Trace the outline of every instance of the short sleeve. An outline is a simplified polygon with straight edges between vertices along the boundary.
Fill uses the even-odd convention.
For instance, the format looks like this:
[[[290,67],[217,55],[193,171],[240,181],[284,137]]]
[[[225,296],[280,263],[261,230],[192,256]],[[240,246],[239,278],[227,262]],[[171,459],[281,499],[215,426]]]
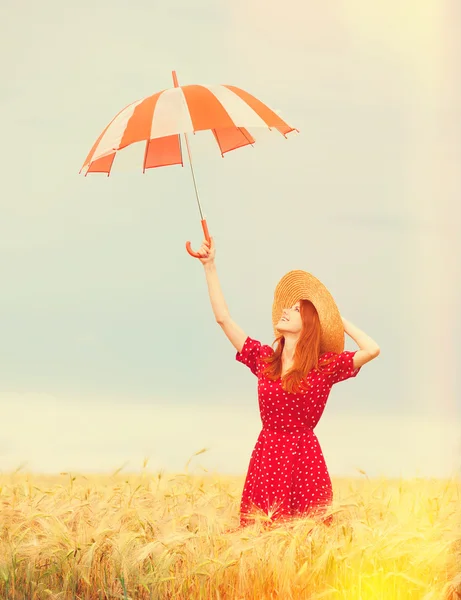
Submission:
[[[258,363],[260,358],[262,354],[262,349],[264,348],[260,342],[249,337],[247,337],[241,351],[236,353],[236,360],[247,366],[251,370],[253,374],[258,375]]]
[[[344,351],[339,354],[329,353],[322,358],[334,358],[325,367],[325,375],[331,385],[335,384],[353,377],[356,377],[360,370],[360,368],[354,368],[353,359],[356,351]]]

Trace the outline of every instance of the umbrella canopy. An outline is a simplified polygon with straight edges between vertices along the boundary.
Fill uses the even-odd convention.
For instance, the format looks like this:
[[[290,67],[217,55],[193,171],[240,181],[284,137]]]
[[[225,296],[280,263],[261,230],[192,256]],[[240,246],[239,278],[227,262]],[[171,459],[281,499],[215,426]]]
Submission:
[[[88,155],[81,170],[85,175],[89,173],[103,173],[110,174],[117,153],[133,143],[145,141],[146,145],[142,170],[163,166],[183,164],[180,140],[180,134],[195,133],[199,131],[211,130],[222,154],[256,142],[247,129],[264,127],[277,130],[285,136],[295,129],[283,121],[275,112],[249,93],[234,86],[226,85],[186,85],[165,90],[135,102],[124,108],[107,126],[96,141]]]

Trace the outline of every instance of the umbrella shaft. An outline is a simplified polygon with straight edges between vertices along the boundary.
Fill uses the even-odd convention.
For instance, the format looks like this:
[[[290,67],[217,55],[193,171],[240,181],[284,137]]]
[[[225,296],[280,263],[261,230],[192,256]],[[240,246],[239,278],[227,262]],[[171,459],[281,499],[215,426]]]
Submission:
[[[203,221],[203,215],[198,192],[195,176],[190,149],[187,134],[184,134],[186,144],[191,171],[196,197],[197,202],[201,218]]]
[[[184,133],[185,140],[187,149],[192,176],[196,197],[197,202],[202,222],[204,219],[200,202],[198,192],[192,160],[188,139],[187,135],[188,134]],[[175,88],[179,87],[176,71],[172,72],[174,86]]]

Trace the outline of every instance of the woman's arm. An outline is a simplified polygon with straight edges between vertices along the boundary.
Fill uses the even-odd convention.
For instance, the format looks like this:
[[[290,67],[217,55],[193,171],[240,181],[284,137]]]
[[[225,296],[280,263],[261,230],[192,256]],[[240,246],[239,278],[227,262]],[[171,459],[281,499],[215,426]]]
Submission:
[[[214,259],[215,253],[214,241],[211,238],[211,246],[205,241],[198,252],[201,257],[200,260],[204,266],[205,273],[211,305],[216,321],[220,326],[237,351],[241,351],[248,336],[231,318],[229,312],[221,287],[218,276]]]
[[[377,357],[380,353],[380,349],[377,343],[369,336],[357,327],[342,317],[345,333],[347,334],[356,342],[360,349],[355,354],[353,360],[354,368],[358,368]]]

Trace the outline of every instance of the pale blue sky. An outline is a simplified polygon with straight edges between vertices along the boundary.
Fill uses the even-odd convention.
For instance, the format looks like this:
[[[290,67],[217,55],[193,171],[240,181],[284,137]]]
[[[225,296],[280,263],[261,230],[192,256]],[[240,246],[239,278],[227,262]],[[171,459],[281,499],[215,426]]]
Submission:
[[[458,461],[455,429],[461,413],[458,340],[461,333],[459,259],[461,126],[459,76],[461,68],[455,1],[418,3],[379,0],[371,11],[367,0],[333,1],[323,4],[290,0],[283,4],[250,2],[112,2],[3,1],[0,7],[2,134],[0,200],[0,358],[1,362],[0,397],[12,426],[0,435],[0,470],[25,459],[36,469],[105,468],[148,451],[165,468],[180,468],[202,439],[236,421],[220,448],[209,458],[216,468],[244,473],[259,426],[254,377],[235,361],[233,348],[213,321],[201,265],[184,251],[187,238],[198,248],[202,233],[188,168],[172,167],[141,175],[140,166],[107,177],[77,175],[95,138],[118,111],[130,102],[171,86],[171,69],[176,69],[181,83],[229,83],[246,89],[277,110],[302,133],[288,139],[263,135],[256,145],[221,157],[207,133],[191,140],[202,204],[217,245],[217,264],[231,315],[251,336],[271,344],[271,303],[276,282],[289,270],[299,268],[312,272],[328,286],[344,315],[379,341],[383,353],[355,381],[337,385],[320,424],[332,471],[348,474],[361,456],[371,471],[393,474],[402,466],[395,445],[413,456],[405,468],[437,474]],[[123,437],[124,426],[136,433],[141,409],[153,424],[143,434]],[[92,433],[67,416],[77,408],[85,423],[100,423]],[[24,436],[20,423],[25,410],[34,427]],[[439,458],[436,466],[421,458],[429,446]],[[363,430],[376,432],[376,448],[359,436]],[[65,437],[53,438],[50,414]],[[340,441],[334,431],[342,425],[351,435]],[[417,435],[437,421],[437,433]],[[408,451],[408,440],[398,427],[415,435]],[[208,409],[215,419],[194,419]],[[252,423],[246,438],[238,428]],[[72,438],[67,454],[62,446]],[[241,443],[240,455],[231,450]]]

